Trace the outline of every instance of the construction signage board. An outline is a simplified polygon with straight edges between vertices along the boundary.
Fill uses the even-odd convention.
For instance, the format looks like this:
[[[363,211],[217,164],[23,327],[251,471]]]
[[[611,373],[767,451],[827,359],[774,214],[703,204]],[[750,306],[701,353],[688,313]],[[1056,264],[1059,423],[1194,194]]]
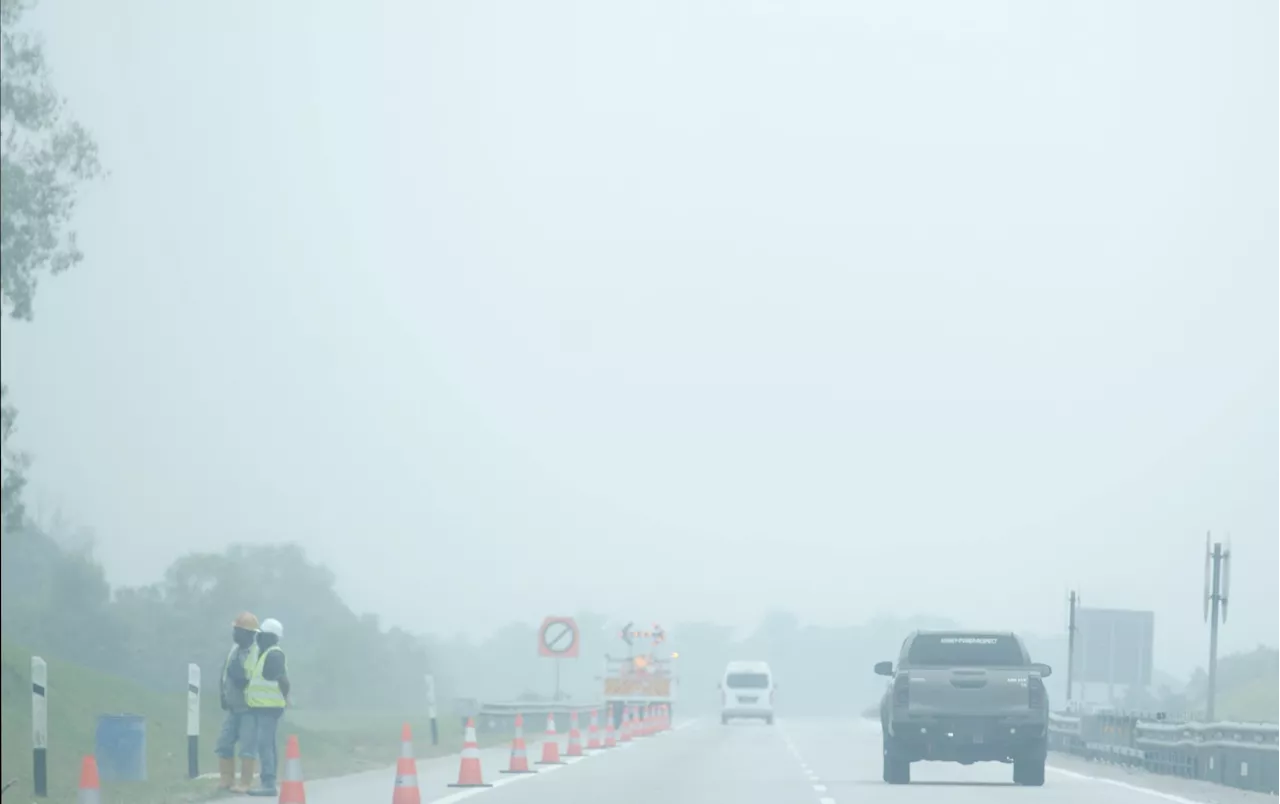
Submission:
[[[1076,682],[1086,683],[1149,687],[1152,676],[1154,637],[1154,613],[1149,611],[1110,609],[1078,608],[1076,612],[1077,635],[1075,639],[1073,677]]]
[[[605,686],[604,693],[606,698],[625,698],[629,699],[650,698],[669,698],[671,691],[671,677],[641,676],[631,676],[629,677],[609,677],[605,679]]]
[[[539,628],[539,655],[547,658],[574,659],[578,658],[580,649],[580,635],[575,619],[568,617],[546,617]]]

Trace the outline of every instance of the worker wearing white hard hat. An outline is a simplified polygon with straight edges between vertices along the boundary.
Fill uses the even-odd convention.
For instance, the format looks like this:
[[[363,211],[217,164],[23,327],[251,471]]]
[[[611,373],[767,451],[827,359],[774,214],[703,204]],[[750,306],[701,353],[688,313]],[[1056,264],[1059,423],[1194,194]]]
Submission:
[[[261,621],[257,638],[259,655],[246,690],[246,703],[254,715],[261,786],[248,791],[251,796],[276,796],[278,728],[280,720],[288,703],[290,688],[285,654],[279,643],[283,635],[283,625],[273,617]]]

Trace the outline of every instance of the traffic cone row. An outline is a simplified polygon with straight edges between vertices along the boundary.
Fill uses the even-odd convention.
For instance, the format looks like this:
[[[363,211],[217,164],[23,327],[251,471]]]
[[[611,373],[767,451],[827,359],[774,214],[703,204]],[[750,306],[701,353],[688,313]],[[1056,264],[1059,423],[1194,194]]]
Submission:
[[[617,736],[614,725],[614,715],[612,707],[607,706],[605,710],[606,719],[605,730],[605,734],[603,748],[608,749],[617,747]]]
[[[410,725],[406,723],[402,726],[401,751],[397,764],[393,792],[392,804],[421,804],[421,797],[412,742]]]
[[[602,748],[598,727],[598,711],[593,709],[590,714],[590,719],[589,721],[587,750],[597,750]]]
[[[492,785],[483,782],[481,766],[474,722],[474,718],[468,718],[464,734],[464,740],[458,782],[448,786],[453,787],[491,787]]]
[[[579,729],[579,720],[577,711],[570,712],[570,730],[566,756],[573,757],[581,757],[585,755],[581,744],[581,737]]]
[[[546,731],[542,749],[542,756],[539,765],[559,765],[565,763],[561,760],[554,716],[549,713],[547,717]]]
[[[519,774],[537,773],[531,769],[528,764],[527,749],[524,737],[523,728],[524,723],[522,714],[517,714],[515,721],[515,734],[512,745],[509,766],[510,767],[502,773]]]

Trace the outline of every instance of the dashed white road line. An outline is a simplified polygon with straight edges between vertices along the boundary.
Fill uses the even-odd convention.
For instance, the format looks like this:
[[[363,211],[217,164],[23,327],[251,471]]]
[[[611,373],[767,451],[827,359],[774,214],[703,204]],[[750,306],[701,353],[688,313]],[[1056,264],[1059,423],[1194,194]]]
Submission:
[[[790,736],[783,730],[781,736],[788,750],[796,760],[801,770],[811,783],[814,791],[818,793],[827,793],[828,787],[820,781],[819,775],[807,764]],[[835,804],[835,799],[829,796],[821,796],[818,800],[819,804]]]

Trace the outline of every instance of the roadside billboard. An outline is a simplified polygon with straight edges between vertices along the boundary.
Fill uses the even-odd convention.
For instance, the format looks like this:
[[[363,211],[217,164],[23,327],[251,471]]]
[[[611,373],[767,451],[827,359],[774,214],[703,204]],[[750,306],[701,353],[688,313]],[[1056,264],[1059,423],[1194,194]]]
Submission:
[[[1073,668],[1073,680],[1080,683],[1147,687],[1151,684],[1153,665],[1154,613],[1150,611],[1090,608],[1081,607],[1076,610],[1076,633]]]

